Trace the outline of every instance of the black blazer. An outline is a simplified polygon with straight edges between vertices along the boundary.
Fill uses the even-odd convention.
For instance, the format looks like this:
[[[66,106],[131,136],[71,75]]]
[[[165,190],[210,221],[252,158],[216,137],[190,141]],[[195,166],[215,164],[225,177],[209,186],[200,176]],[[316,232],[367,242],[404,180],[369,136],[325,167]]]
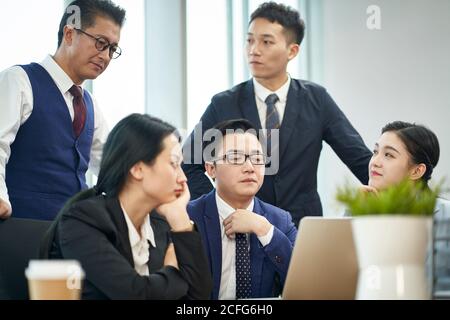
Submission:
[[[150,221],[155,235],[156,249],[150,244],[149,277],[139,275],[135,270],[126,222],[118,199],[99,196],[75,203],[70,209],[60,214],[43,240],[40,256],[44,259],[73,259],[79,261],[86,274],[83,291],[83,299],[208,299],[212,289],[212,282],[207,259],[203,252],[203,248],[200,235],[197,231],[176,233],[171,231],[167,222],[154,211],[150,216]],[[174,243],[179,269],[170,266],[164,267],[163,263],[166,250],[170,242]]]
[[[287,102],[284,116],[280,131],[280,167],[277,174],[270,176],[266,175],[264,183],[257,196],[262,200],[290,212],[296,225],[303,216],[322,216],[322,209],[320,200],[317,190],[317,169],[323,141],[327,142],[339,157],[363,184],[367,184],[368,178],[368,165],[372,154],[366,146],[358,133],[324,88],[316,84],[300,80],[292,79],[287,98]],[[201,145],[194,141],[195,134],[202,136],[204,131],[223,121],[240,118],[244,118],[250,121],[258,129],[262,128],[256,105],[253,81],[249,80],[213,97],[211,103],[203,115],[200,122],[185,144],[185,161],[183,168],[187,176],[192,199],[196,198],[211,191],[212,187],[204,173],[204,164],[194,164],[194,144],[197,151],[202,149]]]

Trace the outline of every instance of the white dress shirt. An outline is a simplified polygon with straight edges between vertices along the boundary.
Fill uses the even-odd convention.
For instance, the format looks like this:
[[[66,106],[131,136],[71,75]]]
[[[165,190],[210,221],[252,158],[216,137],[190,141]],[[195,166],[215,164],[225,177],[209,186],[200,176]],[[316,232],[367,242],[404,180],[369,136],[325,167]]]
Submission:
[[[288,73],[288,79],[286,83],[281,87],[277,91],[273,92],[263,86],[259,83],[253,78],[254,90],[255,92],[256,104],[262,128],[266,128],[266,124],[267,106],[265,102],[268,96],[272,94],[276,94],[279,99],[275,106],[279,114],[279,120],[281,125],[283,120],[286,106],[287,98],[291,82],[291,78]]]
[[[156,249],[156,244],[153,230],[150,223],[149,214],[145,217],[143,225],[142,225],[139,233],[132,222],[122,205],[121,205],[124,216],[126,221],[130,243],[130,247],[131,246],[134,264],[134,268],[139,275],[144,276],[149,276],[148,262],[150,257],[149,256],[149,247],[150,243]]]
[[[216,202],[218,210],[220,223],[222,244],[222,262],[221,279],[219,293],[219,300],[236,300],[236,275],[235,258],[236,246],[235,239],[229,239],[225,232],[223,222],[227,218],[237,210],[226,203],[216,192]],[[258,238],[263,247],[269,244],[273,238],[274,228],[273,225],[266,235]],[[254,204],[254,199],[252,201],[246,210],[253,212]]]
[[[1,114],[0,119],[0,199],[5,200],[10,206],[8,193],[5,181],[5,168],[11,154],[11,145],[15,139],[19,129],[27,120],[30,116],[33,110],[33,95],[30,81],[25,71],[20,66],[14,66],[0,73],[0,110]],[[102,113],[98,107],[94,98],[92,96],[94,108],[94,132],[89,167],[94,174],[98,174],[102,151],[103,146],[106,141],[109,130],[106,122]],[[70,78],[49,54],[40,64],[50,75],[61,92],[67,105],[72,121],[74,117],[73,102],[73,97],[68,91],[74,84]]]

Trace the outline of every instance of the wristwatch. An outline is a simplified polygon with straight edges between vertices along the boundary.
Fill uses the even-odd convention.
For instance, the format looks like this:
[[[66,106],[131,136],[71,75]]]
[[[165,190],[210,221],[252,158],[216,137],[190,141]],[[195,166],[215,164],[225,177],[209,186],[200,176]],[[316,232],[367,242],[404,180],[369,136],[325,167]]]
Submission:
[[[172,231],[175,232],[190,232],[197,231],[197,228],[195,224],[192,220],[189,220],[190,224],[189,229],[187,228],[182,230]]]

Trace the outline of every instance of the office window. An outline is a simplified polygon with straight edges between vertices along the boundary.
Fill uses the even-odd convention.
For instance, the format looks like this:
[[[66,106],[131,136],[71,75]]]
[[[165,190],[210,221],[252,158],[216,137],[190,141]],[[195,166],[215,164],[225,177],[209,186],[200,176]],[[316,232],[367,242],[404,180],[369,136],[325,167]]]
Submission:
[[[187,63],[188,121],[188,131],[192,130],[209,104],[212,96],[217,93],[228,89],[229,83],[227,33],[227,7],[226,0],[190,0],[186,2],[187,8]]]
[[[107,70],[98,79],[93,82],[93,92],[100,105],[110,127],[116,124],[120,119],[133,112],[143,113],[145,101],[144,89],[145,83],[144,52],[145,45],[144,40],[144,0],[115,0],[114,2],[127,10],[127,20],[122,30],[120,46],[123,50],[123,55],[118,59],[111,62]],[[14,1],[0,1],[0,37],[2,44],[2,49],[0,63],[0,71],[16,64],[26,64],[32,62],[41,62],[47,54],[55,54],[57,47],[57,36],[60,20],[63,14],[65,6],[63,0],[43,0],[39,1],[25,0],[18,0]]]
[[[13,1],[0,1],[0,30],[1,48],[0,71],[17,64],[27,64],[31,62],[39,62],[43,60],[47,54],[54,54],[57,48],[57,36],[60,20],[62,16],[64,8],[64,4],[62,0],[43,0],[39,1],[27,0],[17,0]]]
[[[112,60],[107,70],[98,79],[93,82],[93,92],[104,114],[110,128],[123,118],[132,113],[145,113],[145,55],[144,10],[144,0],[114,0],[114,3],[124,8],[127,12],[127,19],[122,29],[121,34],[120,46],[123,51],[122,55],[116,60]]]

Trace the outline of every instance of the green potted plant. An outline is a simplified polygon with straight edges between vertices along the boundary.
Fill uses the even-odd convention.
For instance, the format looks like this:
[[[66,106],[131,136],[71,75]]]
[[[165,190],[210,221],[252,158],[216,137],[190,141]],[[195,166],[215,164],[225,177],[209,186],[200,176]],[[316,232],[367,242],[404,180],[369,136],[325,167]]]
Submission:
[[[337,200],[347,206],[349,213],[353,216],[352,227],[359,266],[358,284],[356,298],[361,299],[430,299],[430,293],[427,285],[425,264],[427,256],[427,251],[431,238],[432,217],[437,197],[440,192],[440,186],[431,189],[418,182],[408,180],[378,192],[366,192],[349,187],[339,188],[337,194]]]

